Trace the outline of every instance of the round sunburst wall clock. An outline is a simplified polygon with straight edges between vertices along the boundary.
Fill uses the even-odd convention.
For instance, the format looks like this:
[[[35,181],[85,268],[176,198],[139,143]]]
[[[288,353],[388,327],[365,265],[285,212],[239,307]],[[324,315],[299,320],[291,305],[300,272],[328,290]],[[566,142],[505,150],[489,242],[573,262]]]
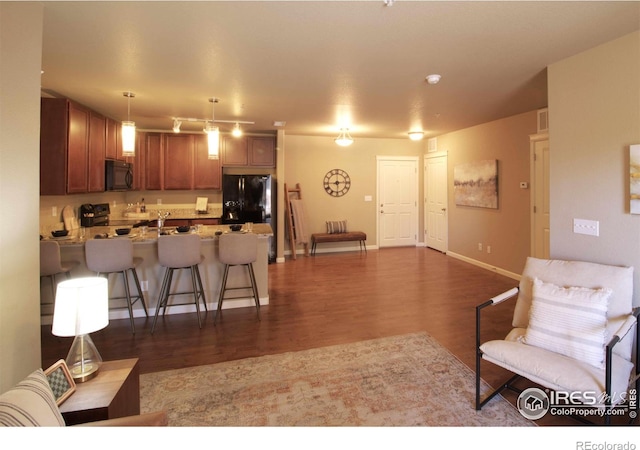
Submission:
[[[349,191],[351,183],[350,177],[344,170],[340,169],[332,169],[325,175],[324,180],[324,188],[326,192],[330,195],[334,197],[340,197],[344,195]]]

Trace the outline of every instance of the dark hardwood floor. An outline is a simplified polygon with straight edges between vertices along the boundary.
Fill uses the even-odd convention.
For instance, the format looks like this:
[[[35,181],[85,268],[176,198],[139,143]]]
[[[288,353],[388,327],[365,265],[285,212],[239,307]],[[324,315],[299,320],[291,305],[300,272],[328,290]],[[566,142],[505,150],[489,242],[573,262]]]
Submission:
[[[407,247],[360,252],[320,254],[269,266],[270,304],[261,308],[261,321],[257,320],[255,308],[224,310],[217,324],[213,325],[213,311],[208,312],[200,330],[194,313],[167,315],[158,321],[154,335],[150,334],[152,319],[136,318],[136,335],[130,332],[128,319],[111,321],[107,328],[91,335],[104,360],[138,357],[141,373],[145,373],[326,346],[415,332],[425,331],[436,339],[470,368],[475,369],[475,306],[491,297],[517,285],[517,281],[445,255],[431,249]],[[483,340],[503,337],[508,332],[515,302],[507,302],[499,307],[491,308],[483,318]],[[66,355],[73,339],[52,336],[50,326],[42,326],[42,363],[45,368]],[[485,362],[482,375],[489,384],[496,385],[506,380],[507,372]],[[569,419],[538,421],[542,424],[577,424]]]

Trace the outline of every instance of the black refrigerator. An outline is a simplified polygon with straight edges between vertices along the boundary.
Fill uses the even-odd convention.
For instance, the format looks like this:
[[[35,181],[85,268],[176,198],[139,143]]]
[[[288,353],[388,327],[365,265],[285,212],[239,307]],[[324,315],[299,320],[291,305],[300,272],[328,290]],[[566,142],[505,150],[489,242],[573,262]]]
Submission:
[[[228,224],[252,222],[257,223],[268,223],[274,228],[272,222],[272,179],[270,175],[239,175],[223,174],[223,207],[222,224]],[[275,239],[271,238],[270,242],[269,259],[275,261]]]
[[[271,223],[271,175],[235,175],[223,174],[223,210],[222,223],[227,224],[251,222],[256,223]]]

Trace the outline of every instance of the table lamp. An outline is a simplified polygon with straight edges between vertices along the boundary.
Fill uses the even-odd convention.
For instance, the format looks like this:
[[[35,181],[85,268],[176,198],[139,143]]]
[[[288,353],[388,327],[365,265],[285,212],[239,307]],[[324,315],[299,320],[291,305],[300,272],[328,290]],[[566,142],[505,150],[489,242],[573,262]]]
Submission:
[[[102,359],[89,334],[102,329],[108,325],[108,284],[107,279],[100,277],[88,277],[67,280],[58,284],[55,301],[52,331],[54,335],[62,337],[75,337],[66,359],[66,363],[75,382],[79,383],[87,381],[97,375]]]

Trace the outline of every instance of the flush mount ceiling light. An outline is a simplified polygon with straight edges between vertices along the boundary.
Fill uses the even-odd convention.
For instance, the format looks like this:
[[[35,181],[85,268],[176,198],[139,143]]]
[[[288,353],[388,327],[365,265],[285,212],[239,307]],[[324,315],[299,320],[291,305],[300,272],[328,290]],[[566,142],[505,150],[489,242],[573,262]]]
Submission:
[[[335,139],[335,141],[337,145],[345,147],[351,145],[353,142],[353,138],[350,136],[348,128],[341,128],[339,136]]]
[[[410,139],[414,141],[417,141],[423,139],[424,133],[425,132],[419,131],[414,131],[408,133]]]
[[[431,85],[434,85],[438,83],[441,79],[441,75],[437,74],[433,74],[429,75],[425,78],[427,82]]]
[[[174,119],[173,126],[173,132],[175,133],[179,133],[182,122],[183,121],[177,120],[179,119]]]
[[[135,94],[131,92],[124,92],[123,96],[127,97],[128,110],[127,111],[127,121],[122,121],[122,142],[123,156],[135,156],[135,141],[136,127],[134,122],[130,121],[130,102],[131,98],[135,97]]]

